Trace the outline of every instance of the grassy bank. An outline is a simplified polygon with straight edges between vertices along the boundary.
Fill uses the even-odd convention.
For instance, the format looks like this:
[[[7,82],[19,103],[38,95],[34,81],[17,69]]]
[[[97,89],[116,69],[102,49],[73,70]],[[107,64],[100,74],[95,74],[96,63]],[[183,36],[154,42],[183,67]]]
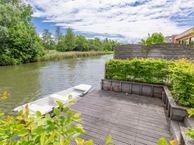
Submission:
[[[95,56],[102,55],[111,54],[114,52],[110,51],[91,51],[83,52],[77,51],[65,52],[61,52],[53,50],[49,50],[51,51],[47,51],[45,55],[42,57],[38,58],[38,61],[44,61],[55,60],[59,60],[67,58],[71,58],[84,57]]]

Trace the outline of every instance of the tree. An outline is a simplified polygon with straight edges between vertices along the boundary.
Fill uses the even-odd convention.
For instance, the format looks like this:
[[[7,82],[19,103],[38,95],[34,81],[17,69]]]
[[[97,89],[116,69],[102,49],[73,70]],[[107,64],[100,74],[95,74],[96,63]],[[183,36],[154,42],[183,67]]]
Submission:
[[[0,56],[0,65],[6,65],[24,63],[35,61],[37,57],[43,54],[43,49],[41,45],[40,39],[36,33],[35,29],[32,24],[31,20],[32,10],[31,6],[21,3],[20,0],[11,0],[7,1],[1,0],[0,3]]]
[[[89,42],[89,49],[92,50],[98,51],[99,50],[103,50],[102,43],[99,38],[94,38],[96,39],[91,39],[87,42]]]
[[[112,51],[115,46],[119,45],[119,43],[115,41],[112,41],[107,38],[103,40],[98,39],[100,38],[88,39],[82,35],[78,35],[76,36],[71,28],[68,28],[66,34],[64,35],[62,35],[60,27],[57,27],[55,33],[55,45],[53,42],[53,38],[52,40],[51,34],[48,30],[44,30],[42,40],[43,38],[43,43],[45,47],[45,48],[50,49],[54,49],[54,48],[59,51],[87,51],[91,50],[98,51]]]
[[[153,33],[152,35],[147,37],[146,39],[142,39],[140,43],[141,44],[146,45],[157,44],[164,43],[164,39],[165,39],[162,33]]]
[[[86,38],[84,36],[80,35],[76,37],[76,45],[75,50],[80,51],[88,51],[89,49],[88,42]]]
[[[0,0],[0,3],[5,4],[5,3],[9,3],[13,5],[20,4],[21,2],[21,0]]]
[[[75,36],[71,28],[68,28],[65,36],[63,36],[59,42],[59,45],[57,49],[60,51],[70,51],[74,50],[75,46],[76,48],[75,41]]]
[[[111,51],[115,48],[114,47],[121,45],[119,42],[112,40],[111,42],[112,46],[112,50]]]
[[[112,51],[112,45],[111,41],[107,40],[109,39],[107,38],[106,37],[102,43],[103,47],[103,50],[108,51]]]
[[[164,43],[164,39],[165,39],[162,33],[153,33],[151,37],[152,39],[152,43],[155,44]]]
[[[55,42],[52,37],[52,35],[49,31],[48,29],[45,29],[42,34],[42,40],[43,44],[46,49],[52,50],[56,48]]]
[[[60,29],[59,25],[57,28],[56,26],[55,37],[57,44],[58,46],[58,43],[62,37],[61,27]]]

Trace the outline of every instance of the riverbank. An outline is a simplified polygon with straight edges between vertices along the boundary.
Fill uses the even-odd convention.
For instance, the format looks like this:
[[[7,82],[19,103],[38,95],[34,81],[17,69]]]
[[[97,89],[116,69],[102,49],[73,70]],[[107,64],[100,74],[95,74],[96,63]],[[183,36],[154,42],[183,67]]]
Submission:
[[[85,52],[77,51],[65,52],[61,52],[54,50],[51,50],[47,51],[45,55],[39,58],[38,57],[38,61],[43,61],[58,60],[69,58],[85,57],[94,56],[104,55],[108,54],[112,54],[114,52],[110,51],[89,51]]]

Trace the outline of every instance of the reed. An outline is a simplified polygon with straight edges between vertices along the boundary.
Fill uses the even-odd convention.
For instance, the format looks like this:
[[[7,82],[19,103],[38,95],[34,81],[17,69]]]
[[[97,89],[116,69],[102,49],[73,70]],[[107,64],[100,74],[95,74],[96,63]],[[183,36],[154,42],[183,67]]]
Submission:
[[[69,58],[85,57],[93,56],[97,56],[102,55],[111,54],[114,52],[110,51],[91,51],[83,52],[77,51],[65,52],[61,52],[54,50],[50,50],[45,52],[47,53],[43,56],[38,58],[38,61],[44,61],[55,60],[59,60]]]

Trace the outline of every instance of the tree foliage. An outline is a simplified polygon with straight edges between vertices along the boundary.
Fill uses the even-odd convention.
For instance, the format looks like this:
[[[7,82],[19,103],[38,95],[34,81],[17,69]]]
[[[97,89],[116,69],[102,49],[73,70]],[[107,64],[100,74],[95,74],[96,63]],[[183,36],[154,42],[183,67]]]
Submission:
[[[78,51],[88,51],[89,49],[88,41],[87,40],[84,36],[80,35],[79,34],[76,38],[76,43],[75,50]]]
[[[115,41],[112,41],[108,39],[101,40],[98,38],[90,39],[86,39],[84,36],[80,35],[75,35],[72,29],[70,28],[68,28],[66,34],[64,35],[63,36],[60,32],[60,37],[57,37],[57,47],[56,47],[58,51],[88,51],[92,50],[97,51],[112,51],[115,46],[119,45],[119,43]],[[56,37],[58,33],[58,27],[56,31]]]
[[[59,39],[59,44],[57,50],[62,51],[73,51],[75,49],[76,45],[75,40],[76,42],[76,39],[72,29],[70,28],[68,28],[66,33],[61,39],[60,41]]]
[[[141,44],[148,46],[147,45],[155,44],[159,44],[164,43],[164,37],[162,33],[153,33],[152,35],[147,37],[146,39],[142,39],[140,43]]]
[[[31,21],[32,10],[30,5],[26,5],[22,3],[18,0],[10,0],[6,1],[2,0],[0,2],[0,45],[0,65],[16,64],[21,63],[25,63],[35,61],[37,57],[41,55],[43,51],[40,40],[36,33],[35,29],[32,24]]]
[[[62,36],[61,28],[58,26],[56,29],[55,34],[55,39],[58,46],[58,43],[60,40]]]
[[[68,28],[65,35],[62,34],[60,27],[57,27],[56,30],[55,34],[55,38],[53,38],[52,39],[51,34],[48,30],[44,30],[42,37],[42,41],[44,45],[45,49],[56,49],[56,50],[65,52],[66,51],[92,51],[90,50],[99,51],[112,51],[115,46],[119,45],[120,44],[116,41],[113,41],[108,39],[100,40],[99,38],[89,39],[88,39],[82,35],[75,35],[72,29],[70,28]]]
[[[45,29],[42,34],[42,42],[44,46],[44,48],[51,50],[53,50],[57,47],[56,46],[55,42],[52,37],[52,33],[50,33],[48,29]]]
[[[42,38],[38,36],[35,30],[35,28],[32,24],[32,10],[31,6],[23,3],[19,0],[0,0],[0,65],[11,65],[15,64],[26,63],[36,61],[41,58],[44,54],[44,50],[56,50],[65,52],[66,51],[88,51],[92,50],[99,51],[110,51],[114,49],[112,48],[120,43],[113,41],[107,39],[101,40],[97,38],[93,39],[86,39],[86,37],[79,35],[75,35],[72,29],[68,28],[65,35],[62,34],[60,27],[57,27],[55,37],[53,37],[49,30],[45,29],[42,34]]]

